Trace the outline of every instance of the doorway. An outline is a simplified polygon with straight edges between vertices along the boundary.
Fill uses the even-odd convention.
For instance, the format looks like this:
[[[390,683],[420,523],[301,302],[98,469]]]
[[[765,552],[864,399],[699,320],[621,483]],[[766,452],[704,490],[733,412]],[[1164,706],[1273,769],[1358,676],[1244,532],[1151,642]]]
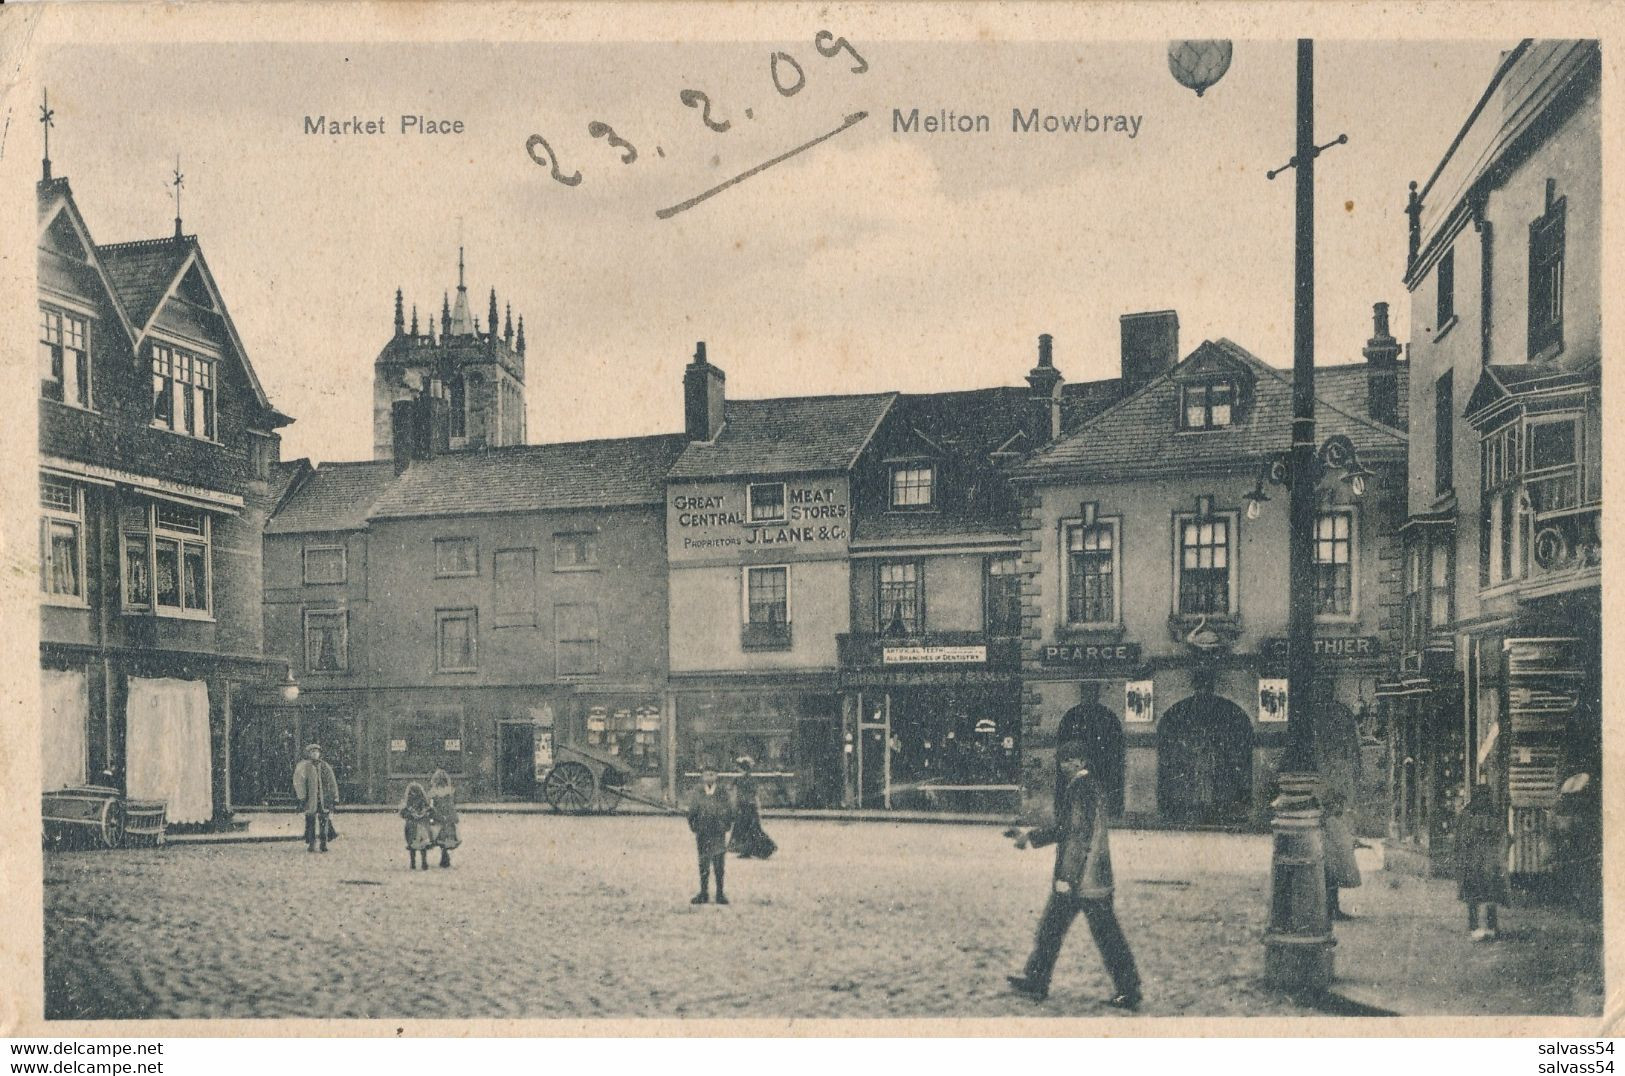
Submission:
[[[1158,727],[1158,807],[1164,819],[1191,825],[1236,822],[1246,819],[1252,807],[1253,765],[1253,738],[1251,722],[1244,711],[1228,700],[1215,695],[1198,694],[1173,705]]]
[[[497,772],[499,797],[530,801],[534,799],[536,788],[536,727],[529,721],[499,721]]]

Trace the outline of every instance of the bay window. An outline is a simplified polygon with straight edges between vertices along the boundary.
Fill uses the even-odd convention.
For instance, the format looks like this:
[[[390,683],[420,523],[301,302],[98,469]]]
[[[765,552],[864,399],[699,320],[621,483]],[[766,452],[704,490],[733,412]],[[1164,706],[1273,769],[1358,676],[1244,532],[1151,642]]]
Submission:
[[[121,577],[124,583],[123,606],[127,611],[150,611],[170,615],[208,616],[212,608],[211,517],[201,510],[159,500],[140,505],[126,505],[120,512]]]

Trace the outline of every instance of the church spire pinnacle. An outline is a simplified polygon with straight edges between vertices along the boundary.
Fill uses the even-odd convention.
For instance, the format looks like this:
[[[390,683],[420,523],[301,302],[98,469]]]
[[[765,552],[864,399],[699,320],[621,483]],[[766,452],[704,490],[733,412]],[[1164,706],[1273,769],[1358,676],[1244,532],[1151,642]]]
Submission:
[[[420,334],[417,306],[413,303],[411,309],[410,335],[417,338]]]
[[[518,355],[524,356],[526,351],[526,345],[523,315],[518,320],[518,325],[516,345],[516,351]]]
[[[505,305],[505,317],[503,334],[505,343],[511,347],[513,342],[514,334],[514,328],[511,307],[511,302]]]
[[[405,327],[403,307],[403,294],[402,289],[398,287],[395,296],[394,319],[393,323],[395,335],[399,336],[403,334]]]
[[[489,304],[489,311],[486,325],[488,333],[494,339],[498,332],[499,311],[494,286],[490,291]]]

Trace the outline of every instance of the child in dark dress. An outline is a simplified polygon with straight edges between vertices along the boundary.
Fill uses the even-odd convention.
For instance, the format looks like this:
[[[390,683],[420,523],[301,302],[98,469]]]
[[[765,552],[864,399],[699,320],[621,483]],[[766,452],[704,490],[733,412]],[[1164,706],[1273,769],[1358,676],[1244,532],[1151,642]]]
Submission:
[[[430,818],[433,843],[441,848],[440,867],[448,869],[451,865],[450,851],[460,846],[458,830],[459,817],[456,806],[454,789],[446,772],[438,769],[432,776],[428,794],[431,808]]]
[[[404,836],[409,855],[409,869],[417,870],[420,852],[424,871],[429,868],[428,851],[432,843],[430,820],[432,808],[431,803],[422,785],[416,782],[407,784],[404,800],[399,812],[404,822]]]

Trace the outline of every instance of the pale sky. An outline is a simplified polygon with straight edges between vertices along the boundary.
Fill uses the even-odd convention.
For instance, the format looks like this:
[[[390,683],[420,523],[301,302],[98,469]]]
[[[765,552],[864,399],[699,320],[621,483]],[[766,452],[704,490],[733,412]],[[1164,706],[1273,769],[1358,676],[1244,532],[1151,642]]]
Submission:
[[[682,367],[702,338],[734,397],[1020,385],[1042,331],[1054,334],[1056,365],[1072,381],[1115,375],[1120,313],[1173,307],[1180,314],[1182,351],[1225,335],[1279,367],[1291,364],[1292,174],[1264,180],[1293,154],[1294,49],[1290,42],[1237,42],[1231,71],[1200,100],[1169,76],[1165,43],[856,43],[870,70],[852,75],[850,57],[824,58],[805,42],[660,45],[517,44],[66,47],[43,58],[54,109],[53,169],[68,178],[98,242],[165,236],[173,230],[170,172],[181,153],[185,230],[197,233],[263,384],[295,424],[284,431],[284,456],[343,461],[370,455],[372,361],[390,336],[395,287],[427,318],[455,282],[459,233],[464,241],[473,310],[483,320],[491,287],[527,321],[529,435],[543,442],[680,430]],[[1484,88],[1506,43],[1321,43],[1317,48],[1317,139],[1350,138],[1318,159],[1318,354],[1320,363],[1358,360],[1377,299],[1393,304],[1395,334],[1407,340],[1405,185],[1426,179]],[[1011,110],[1140,116],[1139,134],[1012,134]],[[833,128],[861,109],[870,117],[812,149],[665,221],[654,214]],[[990,134],[893,133],[892,109],[989,115]],[[337,139],[303,134],[305,116],[384,118],[391,134]],[[581,184],[560,186],[524,151],[531,134],[545,136]],[[801,65],[806,85],[790,98],[776,92],[767,60],[782,48]],[[464,121],[463,136],[396,134],[403,112]],[[702,89],[731,130],[713,134],[678,94]],[[605,122],[638,150],[634,164],[587,133],[590,121]],[[13,133],[8,150],[37,157],[38,127]]]

